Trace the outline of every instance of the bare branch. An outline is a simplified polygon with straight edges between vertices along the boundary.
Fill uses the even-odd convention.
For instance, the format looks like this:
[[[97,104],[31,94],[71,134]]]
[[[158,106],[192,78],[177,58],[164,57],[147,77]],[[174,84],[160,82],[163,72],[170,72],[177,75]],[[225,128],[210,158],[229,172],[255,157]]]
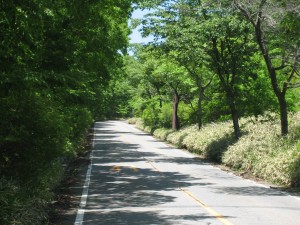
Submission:
[[[253,25],[254,26],[256,26],[256,24],[252,17],[250,13],[250,11],[248,11],[240,4],[239,4],[237,0],[232,1],[234,2],[234,4],[243,14]]]
[[[256,20],[255,23],[257,26],[259,22],[260,24],[260,22],[263,18],[262,16],[263,14],[263,10],[262,10],[266,2],[266,0],[261,0],[261,2],[260,2],[258,10],[259,10],[257,14]]]

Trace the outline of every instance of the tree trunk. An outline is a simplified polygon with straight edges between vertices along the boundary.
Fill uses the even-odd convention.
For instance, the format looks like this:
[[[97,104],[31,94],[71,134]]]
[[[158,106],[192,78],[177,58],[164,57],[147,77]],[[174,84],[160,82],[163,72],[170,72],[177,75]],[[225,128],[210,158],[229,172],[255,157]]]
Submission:
[[[238,112],[234,103],[233,101],[230,105],[231,114],[234,128],[234,133],[236,141],[237,140],[240,138],[241,134],[240,130],[239,121]]]
[[[202,123],[202,118],[203,114],[202,107],[202,103],[204,96],[204,92],[203,94],[204,90],[202,88],[199,93],[198,100],[198,127],[199,131],[201,129],[203,124]]]
[[[260,20],[258,20],[258,21],[255,25],[256,36],[258,44],[262,53],[267,67],[273,90],[277,98],[279,105],[280,110],[281,128],[281,135],[284,136],[288,134],[288,122],[287,105],[285,97],[286,89],[285,89],[281,91],[280,87],[279,86],[277,77],[276,70],[271,60],[271,56],[270,56],[266,46]]]
[[[179,124],[178,111],[178,107],[180,99],[179,95],[178,95],[177,91],[174,90],[173,103],[173,108],[172,125],[172,129],[174,130],[178,130],[179,128]]]
[[[240,138],[241,134],[239,123],[239,118],[238,111],[236,107],[235,100],[235,96],[234,92],[228,89],[226,92],[227,97],[231,113],[233,123],[235,139],[238,140]]]
[[[288,119],[287,104],[284,93],[283,95],[282,93],[278,98],[280,109],[281,128],[281,134],[282,136],[286,136],[288,133]]]

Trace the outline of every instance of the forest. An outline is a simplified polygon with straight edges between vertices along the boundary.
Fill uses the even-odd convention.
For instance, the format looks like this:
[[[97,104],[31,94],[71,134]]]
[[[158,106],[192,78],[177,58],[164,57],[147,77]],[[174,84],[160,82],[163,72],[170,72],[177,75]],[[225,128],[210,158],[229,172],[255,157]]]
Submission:
[[[164,140],[236,169],[248,172],[272,182],[291,187],[300,187],[300,6],[298,0],[228,0],[222,1],[202,0],[138,0],[134,1],[124,0],[46,0],[42,1],[32,0],[1,0],[0,11],[0,34],[1,43],[0,66],[0,224],[47,224],[47,207],[53,198],[53,190],[63,177],[65,165],[83,151],[89,129],[97,120],[132,118],[130,122]],[[142,36],[154,36],[154,41],[143,44],[129,44],[129,35],[137,25],[142,25]],[[129,19],[135,8],[151,10],[142,19]]]

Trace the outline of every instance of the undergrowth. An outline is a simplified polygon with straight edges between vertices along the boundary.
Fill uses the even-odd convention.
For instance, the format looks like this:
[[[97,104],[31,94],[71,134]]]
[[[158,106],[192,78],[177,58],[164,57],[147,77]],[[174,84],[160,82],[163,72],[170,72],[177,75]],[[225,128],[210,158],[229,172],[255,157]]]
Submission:
[[[234,169],[244,173],[245,172],[272,183],[287,186],[300,187],[300,112],[290,115],[290,131],[288,136],[284,137],[280,136],[280,123],[271,113],[265,116],[242,118],[240,121],[242,131],[242,135],[239,140],[235,140],[231,121],[207,124],[200,130],[195,125],[184,128],[178,131],[174,131],[170,129],[162,128],[156,129],[153,133],[155,137],[173,144],[181,148],[185,148],[206,158],[215,162],[222,163]],[[145,130],[142,119],[135,119],[138,128]],[[152,131],[152,128],[146,127],[146,131]]]
[[[46,221],[48,216],[47,209],[49,203],[53,197],[53,194],[52,190],[59,180],[62,175],[63,171],[61,166],[58,161],[51,164],[51,168],[45,168],[45,171],[33,180],[28,182],[27,184],[20,184],[15,180],[3,177],[0,178],[0,224],[13,224],[32,225],[36,225],[41,224]]]
[[[49,209],[49,205],[54,198],[54,190],[61,181],[65,173],[66,165],[64,165],[67,161],[69,162],[76,157],[76,155],[85,150],[85,146],[88,140],[87,141],[84,135],[81,141],[77,141],[77,146],[73,146],[73,154],[67,154],[63,157],[58,158],[51,161],[46,165],[36,170],[35,174],[31,176],[27,176],[26,179],[18,179],[7,176],[0,176],[0,224],[7,225],[35,225],[48,224]]]

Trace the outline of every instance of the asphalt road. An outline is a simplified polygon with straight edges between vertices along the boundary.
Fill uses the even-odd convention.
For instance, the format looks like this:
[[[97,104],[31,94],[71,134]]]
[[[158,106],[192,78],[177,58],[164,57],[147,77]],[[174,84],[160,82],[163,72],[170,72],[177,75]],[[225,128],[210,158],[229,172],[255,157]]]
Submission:
[[[300,225],[300,199],[283,192],[238,177],[202,161],[186,151],[175,149],[136,129],[132,125],[119,121],[109,121],[95,123],[93,149],[91,153],[91,164],[88,169],[81,199],[81,204],[77,214],[75,224],[93,225],[97,224],[110,225],[141,225],[156,224],[173,225],[178,224],[183,225],[194,224],[217,225]]]

